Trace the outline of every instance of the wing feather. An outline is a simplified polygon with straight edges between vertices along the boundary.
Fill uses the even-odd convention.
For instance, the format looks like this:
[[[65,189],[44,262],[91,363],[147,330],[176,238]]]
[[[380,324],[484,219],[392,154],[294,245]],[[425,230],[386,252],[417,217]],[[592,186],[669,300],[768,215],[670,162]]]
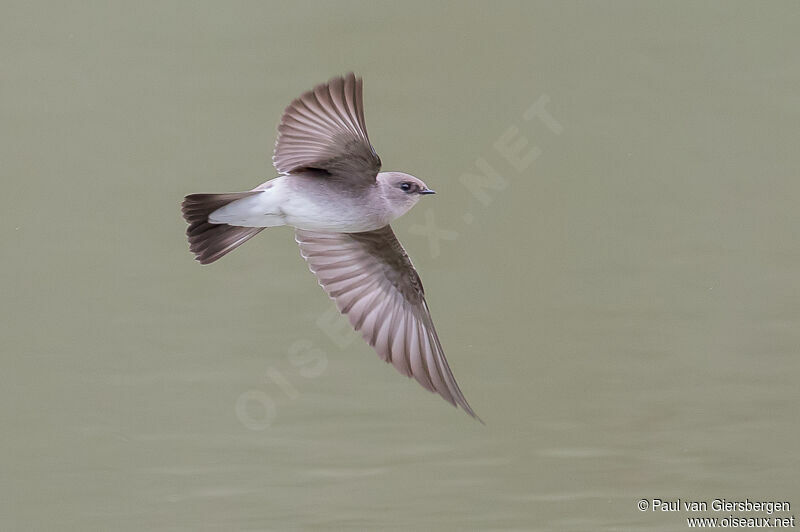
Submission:
[[[377,230],[363,233],[328,233],[296,230],[296,238],[303,256],[323,287],[352,325],[375,350],[381,359],[393,365],[400,373],[414,378],[425,388],[440,395],[449,402],[477,418],[466,400],[450,370],[432,321],[420,279],[410,260],[389,225]]]
[[[362,81],[350,73],[343,77],[336,77],[297,98],[286,108],[278,128],[278,136],[273,157],[274,166],[282,174],[309,172],[329,178],[339,179],[356,186],[373,184],[382,163],[369,141],[363,111]]]

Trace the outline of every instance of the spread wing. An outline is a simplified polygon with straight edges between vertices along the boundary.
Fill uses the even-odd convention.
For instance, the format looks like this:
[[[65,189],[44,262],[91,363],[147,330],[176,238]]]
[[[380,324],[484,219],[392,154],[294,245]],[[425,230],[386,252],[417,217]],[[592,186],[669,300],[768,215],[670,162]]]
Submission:
[[[354,184],[365,185],[373,183],[382,163],[369,141],[364,118],[362,94],[362,80],[351,73],[343,77],[336,77],[297,98],[285,110],[278,128],[278,135],[273,157],[273,164],[279,173],[309,173],[323,177],[331,177],[345,180]]]
[[[440,395],[452,404],[459,406],[473,417],[477,417],[462,393],[447,362],[431,318],[420,279],[405,251],[388,225],[380,229],[361,233],[328,233],[296,230],[296,238],[304,258],[324,289],[350,321],[353,326],[376,351],[380,357],[406,376],[413,377],[425,388]]]

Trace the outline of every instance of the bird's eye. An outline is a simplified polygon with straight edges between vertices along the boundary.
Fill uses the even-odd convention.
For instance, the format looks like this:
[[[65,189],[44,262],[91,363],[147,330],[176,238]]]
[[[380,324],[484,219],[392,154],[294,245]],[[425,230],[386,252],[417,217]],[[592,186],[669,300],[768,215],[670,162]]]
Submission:
[[[407,192],[411,190],[411,183],[407,182],[402,182],[404,183],[401,183],[400,187],[402,190]]]

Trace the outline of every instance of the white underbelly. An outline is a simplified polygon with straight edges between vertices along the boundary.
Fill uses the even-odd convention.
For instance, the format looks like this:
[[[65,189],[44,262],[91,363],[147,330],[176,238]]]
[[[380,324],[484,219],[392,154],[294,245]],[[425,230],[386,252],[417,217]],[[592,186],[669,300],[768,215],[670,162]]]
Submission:
[[[356,200],[349,198],[332,199],[329,195],[316,193],[312,194],[292,187],[288,181],[289,176],[282,176],[263,184],[256,188],[260,193],[233,202],[211,213],[208,220],[212,223],[219,223],[247,227],[269,227],[288,225],[304,230],[338,232],[359,232],[372,230],[385,226],[388,220],[367,209]]]
[[[287,224],[282,213],[276,197],[270,189],[257,194],[234,201],[212,212],[209,216],[209,222],[217,224],[225,224],[244,227],[273,227]]]
[[[320,202],[307,199],[300,196],[293,196],[286,203],[283,209],[286,224],[303,230],[335,232],[359,232],[373,230],[386,225],[374,216],[365,215],[362,209],[358,209],[356,205],[346,205]]]

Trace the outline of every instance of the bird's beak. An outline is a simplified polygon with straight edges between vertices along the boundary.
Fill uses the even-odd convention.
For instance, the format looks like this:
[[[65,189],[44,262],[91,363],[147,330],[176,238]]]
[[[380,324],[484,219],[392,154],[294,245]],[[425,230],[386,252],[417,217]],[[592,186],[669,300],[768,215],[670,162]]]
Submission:
[[[429,189],[425,188],[427,189],[420,190],[419,193],[419,194],[424,195],[433,194],[437,193],[433,190]]]

